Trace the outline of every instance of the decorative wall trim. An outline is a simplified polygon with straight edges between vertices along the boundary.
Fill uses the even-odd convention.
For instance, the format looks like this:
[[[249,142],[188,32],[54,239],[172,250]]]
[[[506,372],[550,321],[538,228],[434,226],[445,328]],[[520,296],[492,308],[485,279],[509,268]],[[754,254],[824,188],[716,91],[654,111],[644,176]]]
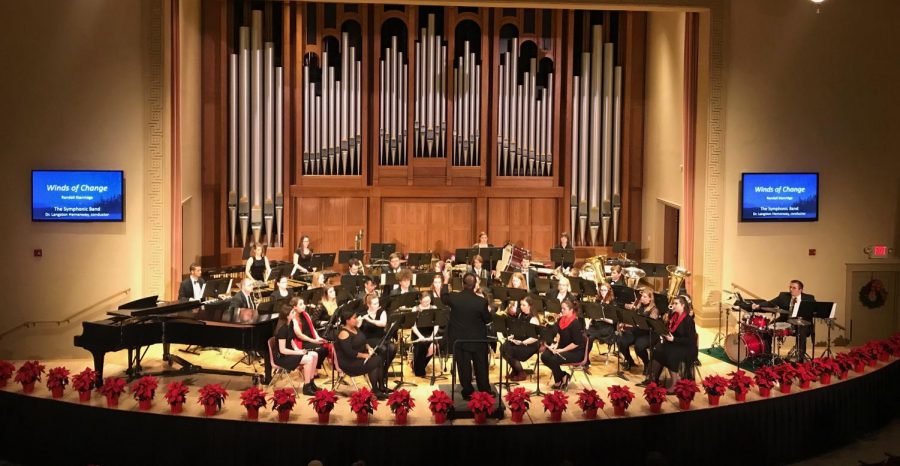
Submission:
[[[164,0],[143,0],[144,41],[146,54],[144,76],[144,119],[145,123],[144,136],[145,143],[144,156],[144,189],[143,198],[145,215],[143,232],[144,236],[142,286],[142,295],[165,295],[166,259],[167,251],[166,247],[168,235],[165,227],[168,214],[166,207],[166,181],[168,173],[166,169],[165,120],[164,43]]]

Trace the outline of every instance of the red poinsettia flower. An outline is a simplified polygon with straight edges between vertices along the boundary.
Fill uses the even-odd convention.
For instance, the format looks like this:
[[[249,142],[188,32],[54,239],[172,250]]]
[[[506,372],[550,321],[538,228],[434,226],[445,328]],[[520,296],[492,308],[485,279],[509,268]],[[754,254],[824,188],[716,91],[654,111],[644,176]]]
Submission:
[[[79,392],[86,392],[94,389],[96,385],[97,372],[89,368],[85,368],[83,371],[72,377],[72,385],[75,390]]]
[[[837,353],[834,358],[835,363],[840,367],[842,373],[851,370],[857,365],[859,361],[857,357],[848,353]]]
[[[568,397],[564,392],[557,390],[543,395],[542,401],[545,411],[558,412],[567,410]]]
[[[408,413],[415,407],[415,403],[408,390],[400,389],[391,393],[387,401],[392,412],[395,413]]]
[[[667,393],[666,388],[658,385],[654,382],[650,382],[644,389],[643,392],[643,396],[648,403],[652,405],[655,404],[660,404],[665,401]]]
[[[627,386],[615,385],[608,387],[609,398],[611,403],[615,405],[619,404],[623,405],[627,408],[635,396]]]
[[[186,397],[189,391],[188,387],[184,385],[184,383],[180,381],[176,381],[168,384],[166,388],[166,392],[164,396],[170,406],[171,405],[182,404],[186,402]]]
[[[252,386],[240,394],[241,401],[241,405],[247,407],[260,408],[266,405],[266,392],[257,386]]]
[[[377,409],[378,403],[376,396],[365,386],[350,394],[349,402],[352,412],[357,413],[357,414],[363,411],[367,411],[370,415]]]
[[[791,385],[797,376],[797,372],[793,364],[789,363],[783,363],[773,367],[776,375],[776,379],[780,384],[785,385]]]
[[[272,404],[272,409],[278,411],[292,410],[296,402],[296,394],[292,388],[284,388],[283,389],[275,390],[271,398]]]
[[[6,381],[12,377],[12,374],[15,370],[15,366],[7,361],[3,360],[0,360],[0,381]]]
[[[703,379],[702,385],[707,395],[718,396],[724,395],[727,390],[729,383],[727,379],[719,375],[710,375]]]
[[[673,390],[677,398],[680,400],[688,401],[693,400],[695,394],[699,392],[699,388],[694,380],[686,379],[679,379],[674,386]]]
[[[64,367],[58,367],[49,369],[47,381],[47,388],[51,390],[55,388],[62,388],[68,385],[69,381],[69,375],[70,373],[68,369]]]
[[[131,386],[131,391],[135,400],[141,401],[152,400],[155,395],[155,391],[158,386],[158,378],[149,375],[142,377]]]
[[[207,384],[199,389],[199,394],[198,403],[204,406],[216,406],[219,410],[227,396],[227,392],[220,384]]]
[[[802,363],[796,365],[795,370],[796,374],[796,378],[803,382],[812,381],[818,379],[819,375],[815,370],[814,372],[812,365],[809,363]]]
[[[111,377],[106,379],[105,378],[103,385],[99,389],[99,391],[103,396],[117,398],[125,391],[126,383],[122,378],[116,377]]]
[[[747,393],[754,382],[752,378],[748,376],[746,372],[742,370],[738,370],[728,374],[732,377],[728,380],[728,388],[739,393]]]
[[[37,382],[41,380],[41,376],[44,372],[45,366],[38,361],[27,361],[16,371],[15,382],[24,384]]]
[[[440,390],[434,390],[427,400],[429,403],[429,408],[432,413],[447,413],[452,405],[452,401],[448,394]]]
[[[604,405],[604,402],[596,390],[590,389],[584,389],[578,393],[578,399],[575,403],[584,411],[592,409],[602,409]]]
[[[511,411],[521,411],[523,412],[528,410],[530,406],[530,399],[531,393],[523,387],[518,387],[504,394],[504,397]]]
[[[314,396],[308,399],[308,402],[313,408],[316,413],[327,413],[333,410],[334,407],[337,402],[337,398],[335,392],[327,389],[321,389],[316,392]]]
[[[489,414],[494,411],[496,400],[493,395],[487,392],[477,391],[472,393],[471,397],[468,403],[469,409],[474,413],[482,413]]]
[[[841,368],[839,364],[832,358],[826,357],[820,357],[822,358],[817,358],[812,361],[812,365],[813,365],[820,375],[823,374],[836,375],[841,372]]]
[[[758,387],[771,389],[775,386],[775,382],[778,378],[778,375],[772,367],[764,366],[755,370],[754,380]]]

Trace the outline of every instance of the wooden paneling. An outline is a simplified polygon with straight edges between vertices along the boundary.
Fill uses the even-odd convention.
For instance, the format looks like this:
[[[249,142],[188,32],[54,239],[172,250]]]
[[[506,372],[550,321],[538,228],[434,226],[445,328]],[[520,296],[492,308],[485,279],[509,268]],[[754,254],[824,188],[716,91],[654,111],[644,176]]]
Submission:
[[[452,253],[455,248],[471,245],[474,237],[475,205],[474,199],[444,200],[398,199],[384,199],[382,206],[381,242],[396,243],[398,252],[424,252],[428,251],[439,252],[443,258]]]
[[[545,260],[549,258],[549,249],[556,243],[558,231],[559,217],[558,205],[560,201],[554,198],[490,198],[488,202],[489,213],[487,221],[490,241],[498,247],[508,242],[531,251],[533,257],[539,260]]]
[[[365,230],[367,219],[367,198],[350,197],[341,198],[301,198],[294,201],[295,210],[294,222],[297,239],[304,235],[310,236],[311,246],[314,250],[322,252],[336,252],[340,250],[352,248],[354,238],[360,230]],[[292,251],[297,245],[285,245]]]

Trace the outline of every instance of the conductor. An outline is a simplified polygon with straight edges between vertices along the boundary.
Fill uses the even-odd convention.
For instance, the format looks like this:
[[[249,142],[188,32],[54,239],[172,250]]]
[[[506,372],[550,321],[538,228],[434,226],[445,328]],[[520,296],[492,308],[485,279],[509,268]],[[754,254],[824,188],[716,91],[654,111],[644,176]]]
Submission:
[[[477,282],[476,277],[473,273],[466,273],[463,278],[463,292],[443,294],[442,301],[451,308],[449,324],[447,330],[447,336],[450,347],[454,349],[454,360],[457,366],[457,373],[462,387],[462,397],[468,401],[474,391],[472,380],[472,369],[474,366],[475,376],[479,391],[491,392],[488,376],[488,357],[487,344],[473,342],[454,344],[457,340],[487,340],[487,326],[490,321],[487,301],[474,293]]]

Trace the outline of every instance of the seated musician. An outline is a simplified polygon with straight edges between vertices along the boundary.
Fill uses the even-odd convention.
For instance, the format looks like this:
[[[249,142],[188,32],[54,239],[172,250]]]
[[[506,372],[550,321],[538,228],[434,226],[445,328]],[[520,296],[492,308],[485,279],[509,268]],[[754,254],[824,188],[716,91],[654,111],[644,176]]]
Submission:
[[[577,301],[565,299],[561,304],[561,315],[558,323],[559,329],[558,341],[547,347],[541,356],[542,362],[552,371],[554,380],[553,389],[565,390],[569,382],[569,375],[562,370],[561,365],[563,364],[580,362],[584,357],[586,340],[583,325],[577,315]]]
[[[438,336],[439,330],[438,324],[431,327],[418,327],[418,325],[413,325],[412,332],[415,337],[413,349],[413,358],[412,362],[413,372],[416,376],[422,377],[426,377],[426,368],[437,348],[434,337]],[[425,292],[419,298],[419,303],[413,308],[413,312],[419,312],[426,309],[436,309],[432,302],[432,296],[429,292]]]
[[[433,272],[442,276],[445,283],[449,283],[451,276],[451,268],[448,263],[443,260],[439,260],[434,263],[434,267]]]
[[[293,297],[290,302],[290,306],[298,318],[291,322],[294,333],[294,347],[316,352],[318,354],[317,369],[321,367],[328,355],[327,342],[325,339],[321,338],[311,317],[307,312],[305,302],[299,297]]]
[[[391,291],[390,294],[392,296],[403,294],[416,291],[411,285],[412,279],[412,272],[408,270],[401,270],[396,276],[398,282]]]
[[[488,274],[487,269],[484,268],[484,260],[481,255],[477,255],[473,257],[473,261],[472,266],[469,267],[468,272],[474,274],[478,278],[483,281],[488,278]]]
[[[305,383],[302,389],[303,395],[313,396],[319,388],[313,382],[319,356],[316,352],[309,349],[295,348],[292,327],[296,325],[298,317],[295,307],[285,304],[279,311],[279,317],[276,325],[275,336],[277,344],[273,357],[275,364],[289,371],[293,371],[302,365],[303,376]]]
[[[229,306],[227,317],[223,320],[236,322],[240,320],[242,309],[248,309],[255,310],[257,306],[256,300],[254,299],[252,295],[254,287],[254,281],[250,278],[244,278],[241,282],[240,291],[232,296]]]
[[[782,314],[777,317],[775,322],[782,322],[786,321],[790,318],[796,317],[801,302],[816,302],[814,295],[803,293],[804,286],[802,281],[795,279],[790,281],[789,286],[789,291],[780,293],[777,297],[762,304],[766,307],[777,307],[781,309],[789,311],[789,314]],[[798,352],[798,360],[803,360],[806,356],[806,341],[815,329],[812,325],[796,326],[796,344]],[[759,309],[760,305],[756,304],[752,304],[751,309],[755,311]]]
[[[669,317],[668,324],[669,335],[663,335],[663,342],[655,347],[648,377],[642,383],[647,384],[651,382],[659,383],[660,377],[663,367],[667,368],[672,376],[674,385],[680,377],[681,368],[689,367],[698,357],[698,345],[697,334],[694,320],[691,314],[692,306],[690,298],[686,295],[679,295],[673,300],[672,313]]]
[[[359,276],[363,275],[362,269],[362,265],[360,260],[354,257],[348,261],[348,275],[353,276]]]
[[[293,268],[291,274],[293,276],[298,273],[302,274],[306,274],[310,273],[313,250],[309,247],[310,243],[310,238],[306,235],[302,235],[301,238],[300,244],[293,254]]]
[[[316,321],[320,324],[329,321],[333,315],[338,306],[336,298],[336,291],[334,286],[328,285],[330,286],[326,286],[325,291],[322,296],[316,310]]]
[[[401,258],[400,254],[395,252],[389,256],[389,262],[388,267],[385,271],[385,273],[391,273],[395,274],[398,273],[403,269],[401,265]]]
[[[525,285],[525,289],[531,291],[536,289],[536,280],[537,272],[531,269],[530,256],[526,255],[522,260],[521,266],[522,268],[523,281]]]
[[[428,290],[428,291],[433,297],[433,301],[437,301],[441,300],[444,295],[449,292],[448,290],[448,286],[445,282],[444,276],[440,274],[436,274],[433,279],[432,283]]]
[[[528,290],[524,275],[520,272],[514,272],[506,286],[509,288]]]
[[[616,264],[611,266],[611,275],[609,281],[610,285],[626,286],[626,282],[625,280],[622,265]]]
[[[556,290],[549,289],[545,296],[559,301],[560,303],[566,300],[575,301],[575,297],[571,290],[571,284],[568,278],[561,276],[558,281],[557,288]]]
[[[511,334],[503,344],[500,349],[501,356],[507,361],[511,369],[511,373],[508,379],[511,381],[520,381],[525,380],[526,376],[521,363],[527,360],[537,353],[540,346],[539,340],[535,338],[526,338],[520,334]],[[533,297],[526,297],[519,302],[517,311],[513,318],[535,325],[540,325],[540,320],[537,315],[533,311],[535,302]]]
[[[340,317],[341,327],[335,345],[335,356],[341,370],[351,376],[367,374],[374,393],[381,400],[387,399],[388,395],[384,389],[386,386],[383,369],[384,365],[382,357],[374,353],[374,349],[368,345],[365,335],[358,328],[359,322],[355,312],[346,309]]]
[[[258,282],[266,282],[271,272],[271,269],[268,258],[264,255],[262,243],[257,243],[250,247],[252,252],[246,261],[245,270],[246,277],[251,278]]]
[[[374,295],[368,295],[364,301],[366,305],[366,312],[361,315],[359,319],[359,330],[365,337],[367,343],[370,347],[375,348],[382,344],[385,352],[381,353],[382,358],[382,371],[383,375],[382,380],[386,380],[389,367],[396,353],[396,347],[392,342],[393,335],[385,339],[387,327],[387,311],[380,306],[380,299]],[[387,387],[383,385],[382,390],[387,391]]]
[[[312,273],[311,282],[309,288],[310,289],[320,288],[326,286],[326,281],[324,273],[320,271]]]
[[[370,276],[366,276],[363,280],[363,288],[359,291],[355,297],[357,299],[364,299],[367,295],[372,294],[378,295],[379,291],[374,279]]]
[[[190,266],[190,274],[181,284],[179,288],[178,299],[180,301],[190,300],[193,301],[202,301],[205,285],[205,281],[202,277],[202,271],[201,266],[193,262]]]
[[[276,283],[276,289],[271,293],[270,297],[272,301],[283,299],[287,299],[291,297],[293,293],[291,291],[288,287],[288,276],[281,276]]]
[[[610,344],[614,343],[616,339],[615,330],[611,319],[599,319],[592,320],[587,332],[591,342],[596,341],[600,341],[603,343]],[[601,283],[598,292],[598,297],[597,302],[603,304],[612,304],[615,300],[615,295],[610,285],[605,283]]]
[[[620,353],[626,361],[623,366],[623,370],[628,370],[636,364],[630,353],[630,347],[633,346],[636,353],[643,363],[645,376],[649,369],[649,349],[652,343],[649,331],[633,327],[629,327],[622,330],[621,334],[618,338],[617,343]],[[661,318],[661,313],[654,303],[652,290],[648,288],[640,288],[638,301],[635,303],[625,304],[626,308],[635,310],[638,314],[655,319]]]

